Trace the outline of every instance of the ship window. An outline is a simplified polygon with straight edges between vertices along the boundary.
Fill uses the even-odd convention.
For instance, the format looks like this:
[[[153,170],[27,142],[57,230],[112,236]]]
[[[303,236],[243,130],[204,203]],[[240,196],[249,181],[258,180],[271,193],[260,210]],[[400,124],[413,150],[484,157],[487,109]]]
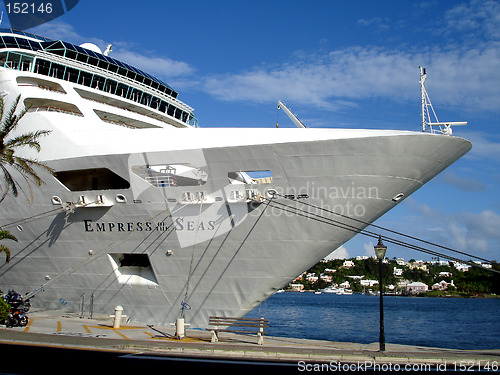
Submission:
[[[112,171],[106,168],[96,168],[94,169],[85,169],[60,171],[56,172],[55,177],[59,181],[67,188],[71,191],[107,190],[112,189],[127,189],[130,187],[130,183]]]
[[[254,171],[241,171],[229,172],[228,175],[229,182],[232,184],[267,184],[272,183],[272,172],[269,170],[258,170]]]
[[[22,38],[16,38],[18,44],[20,48],[27,49],[31,49],[27,40]]]
[[[127,72],[126,70],[120,67],[118,70],[118,74],[123,75],[121,76],[125,76]]]
[[[41,48],[41,47],[40,43],[35,41],[29,40],[28,41],[32,50],[35,51],[40,50]]]
[[[22,55],[21,57],[20,66],[20,70],[27,71],[29,71],[31,68],[33,61],[34,58],[31,56]]]
[[[66,50],[65,55],[65,57],[70,58],[68,59],[76,60],[77,56],[77,52],[72,50]]]
[[[160,111],[164,113],[166,112],[167,104],[165,101],[161,101],[160,103],[159,110]]]
[[[86,63],[88,58],[88,56],[84,54],[80,53],[77,54],[77,59],[78,61]]]
[[[115,94],[117,86],[118,85],[116,81],[108,79],[107,78],[104,91],[108,92],[109,93]]]
[[[205,184],[208,179],[208,174],[202,169],[187,163],[185,164],[174,164],[152,165],[132,166],[132,172],[152,185],[156,187],[167,187],[190,186],[200,186]]]
[[[49,75],[50,63],[51,62],[41,59],[37,59],[35,63],[35,73],[38,73],[44,75]]]
[[[126,98],[129,87],[125,85],[120,83],[118,86],[117,95],[119,95]]]
[[[79,74],[80,70],[68,67],[67,66],[64,78],[67,81],[74,82],[72,83],[77,83],[78,81]]]
[[[78,83],[86,86],[90,86],[91,84],[92,76],[93,75],[87,72],[81,71],[80,74],[78,81]]]
[[[141,99],[141,104],[148,105],[149,105],[150,101],[151,101],[152,97],[150,94],[144,93]]]
[[[93,88],[95,88],[101,90],[103,90],[105,79],[106,78],[96,75],[93,76],[93,80],[91,86]]]
[[[128,78],[135,79],[136,75],[137,75],[136,73],[132,71],[128,71],[126,75]]]
[[[97,66],[98,60],[94,57],[89,57],[88,62],[90,64],[94,66]]]
[[[7,67],[13,69],[18,69],[20,64],[20,61],[22,56],[19,54],[11,52],[8,53]]]
[[[136,82],[143,83],[143,80],[146,78],[144,77],[139,74],[138,73],[135,79]]]
[[[62,50],[54,50],[50,52],[56,54],[60,56],[64,56],[65,54],[65,50],[61,49]]]
[[[176,108],[175,115],[176,118],[179,119],[181,118],[181,115],[182,111],[178,108]]]
[[[65,68],[63,65],[52,63],[51,70],[51,75],[52,77],[62,79],[64,76],[64,72]]]
[[[4,36],[3,39],[5,44],[7,48],[18,48],[18,46],[14,37]]]
[[[98,63],[98,67],[102,68],[106,70],[108,70],[109,64],[108,62],[107,64],[107,62],[103,60],[99,60]]]

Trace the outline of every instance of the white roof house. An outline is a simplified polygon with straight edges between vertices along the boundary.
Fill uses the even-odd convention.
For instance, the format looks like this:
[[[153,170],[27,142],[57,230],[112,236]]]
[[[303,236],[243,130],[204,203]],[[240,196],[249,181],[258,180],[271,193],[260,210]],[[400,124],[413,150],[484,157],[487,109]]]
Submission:
[[[413,294],[420,293],[428,291],[428,286],[425,284],[421,282],[412,282],[406,286],[408,292]]]

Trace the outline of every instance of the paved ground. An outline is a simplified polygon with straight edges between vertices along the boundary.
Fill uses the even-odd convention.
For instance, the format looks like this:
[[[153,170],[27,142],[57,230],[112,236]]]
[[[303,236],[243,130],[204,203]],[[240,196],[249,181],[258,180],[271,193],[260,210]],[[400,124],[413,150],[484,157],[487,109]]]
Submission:
[[[370,370],[379,365],[379,370],[398,369],[438,370],[451,369],[461,370],[476,369],[497,371],[500,364],[500,350],[459,350],[388,344],[385,352],[378,352],[378,343],[361,344],[265,336],[263,345],[257,345],[257,336],[221,333],[219,342],[211,344],[211,333],[203,330],[187,329],[185,340],[174,339],[175,327],[167,327],[127,324],[122,324],[119,329],[112,328],[112,319],[107,316],[97,316],[92,319],[79,317],[75,314],[69,314],[58,311],[30,311],[29,316],[29,324],[25,327],[6,328],[0,325],[0,344],[13,344],[55,348],[67,348],[118,352],[124,355],[155,358],[166,357],[208,359],[213,358],[240,361],[278,362],[291,364],[299,371],[314,371],[322,363],[329,367],[329,371],[342,370]]]

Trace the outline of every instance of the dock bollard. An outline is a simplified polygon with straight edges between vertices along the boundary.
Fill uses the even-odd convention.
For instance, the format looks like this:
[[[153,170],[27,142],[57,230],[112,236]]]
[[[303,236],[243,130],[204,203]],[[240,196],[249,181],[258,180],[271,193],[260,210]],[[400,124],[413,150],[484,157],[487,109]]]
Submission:
[[[123,307],[119,305],[115,307],[115,311],[113,328],[120,328],[121,319],[123,308]]]
[[[176,332],[175,337],[178,339],[184,339],[185,335],[185,325],[184,318],[177,318],[176,321]]]

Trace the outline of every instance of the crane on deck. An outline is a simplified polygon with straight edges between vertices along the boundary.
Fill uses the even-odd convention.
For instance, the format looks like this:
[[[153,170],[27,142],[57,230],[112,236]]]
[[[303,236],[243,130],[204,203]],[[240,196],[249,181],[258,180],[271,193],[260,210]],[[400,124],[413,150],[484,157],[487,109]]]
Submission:
[[[306,127],[290,109],[280,100],[278,102],[277,109],[283,109],[283,110],[292,121],[298,128],[306,128]],[[278,128],[278,124],[277,122],[277,126]]]

